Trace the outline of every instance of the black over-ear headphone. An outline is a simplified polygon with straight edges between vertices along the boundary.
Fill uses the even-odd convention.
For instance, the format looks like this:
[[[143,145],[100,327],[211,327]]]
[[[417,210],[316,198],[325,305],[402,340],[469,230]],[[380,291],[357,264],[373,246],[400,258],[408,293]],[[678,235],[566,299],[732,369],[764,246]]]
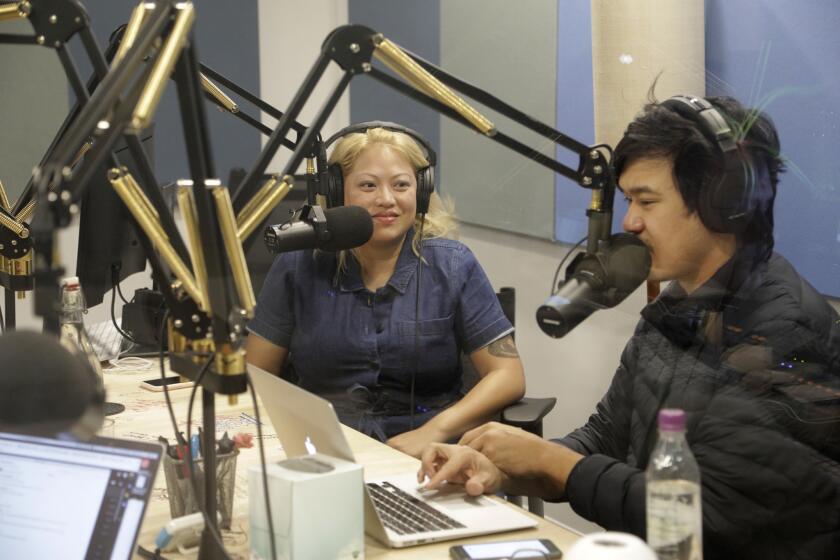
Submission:
[[[416,141],[424,151],[429,164],[417,170],[416,174],[417,190],[417,214],[427,214],[431,197],[435,187],[435,176],[436,154],[430,143],[414,130],[392,122],[376,121],[369,121],[351,125],[341,130],[322,143],[322,160],[326,162],[326,151],[336,140],[353,133],[365,132],[370,129],[380,128],[408,135]],[[344,205],[344,192],[343,173],[340,164],[334,163],[328,166],[326,176],[327,206],[332,208]]]
[[[697,124],[701,132],[715,144],[720,152],[722,160],[722,175],[719,181],[704,188],[698,199],[698,213],[705,226],[713,231],[721,233],[740,233],[744,231],[751,218],[756,206],[756,198],[753,192],[755,188],[755,170],[750,157],[743,151],[739,149],[738,142],[728,123],[717,109],[704,98],[679,95],[665,100],[661,105]]]

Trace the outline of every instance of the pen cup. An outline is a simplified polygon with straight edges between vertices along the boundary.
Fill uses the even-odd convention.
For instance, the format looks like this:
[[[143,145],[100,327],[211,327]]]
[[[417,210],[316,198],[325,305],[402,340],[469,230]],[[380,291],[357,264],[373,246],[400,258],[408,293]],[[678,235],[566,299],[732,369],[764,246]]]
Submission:
[[[193,462],[193,471],[195,478],[195,486],[198,492],[197,499],[190,479],[191,475],[186,461],[175,459],[164,453],[163,466],[169,499],[170,511],[172,519],[198,511],[198,503],[204,504],[204,470],[203,459],[199,458]],[[216,455],[217,510],[220,517],[220,527],[224,529],[230,529],[231,523],[235,483],[236,463],[239,450],[235,449],[231,453]]]

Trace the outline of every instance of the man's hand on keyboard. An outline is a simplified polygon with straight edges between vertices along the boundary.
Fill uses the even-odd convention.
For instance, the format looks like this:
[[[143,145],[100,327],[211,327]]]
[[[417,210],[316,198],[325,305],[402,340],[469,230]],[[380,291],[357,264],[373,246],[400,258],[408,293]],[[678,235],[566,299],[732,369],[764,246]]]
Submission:
[[[432,444],[425,448],[421,456],[422,466],[418,474],[418,482],[422,483],[425,478],[430,478],[424,488],[432,490],[437,489],[445,482],[463,485],[468,494],[474,496],[496,492],[501,489],[504,482],[505,476],[486,456],[467,446],[443,444]]]

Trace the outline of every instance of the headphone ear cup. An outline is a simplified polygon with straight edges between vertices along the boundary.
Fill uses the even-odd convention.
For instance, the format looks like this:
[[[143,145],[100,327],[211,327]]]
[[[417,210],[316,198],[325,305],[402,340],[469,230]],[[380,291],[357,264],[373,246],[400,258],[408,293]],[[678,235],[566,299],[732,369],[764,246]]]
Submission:
[[[417,174],[417,214],[426,214],[429,209],[431,196],[434,191],[435,183],[435,178],[434,167],[428,166],[419,170]]]
[[[343,172],[339,164],[330,164],[328,168],[326,176],[327,188],[327,204],[328,208],[334,208],[344,205]]]
[[[704,190],[698,201],[698,211],[704,224],[708,229],[720,233],[729,233],[738,234],[743,232],[752,216],[755,206],[754,201],[755,197],[751,187],[755,179],[751,173],[750,165],[743,161],[731,161],[727,166],[722,177],[714,184]]]

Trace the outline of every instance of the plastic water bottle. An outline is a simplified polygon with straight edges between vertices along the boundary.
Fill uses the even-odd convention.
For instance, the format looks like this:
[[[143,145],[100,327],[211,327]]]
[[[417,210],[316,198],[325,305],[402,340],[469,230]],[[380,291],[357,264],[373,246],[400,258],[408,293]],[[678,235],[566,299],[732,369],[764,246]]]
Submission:
[[[83,316],[86,308],[78,277],[64,277],[61,286],[60,341],[72,352],[84,355],[101,378],[103,374],[100,364],[84,328]]]
[[[702,560],[702,522],[700,470],[685,438],[685,412],[678,409],[661,409],[658,416],[659,438],[651,456],[646,475],[647,542],[661,560]]]

